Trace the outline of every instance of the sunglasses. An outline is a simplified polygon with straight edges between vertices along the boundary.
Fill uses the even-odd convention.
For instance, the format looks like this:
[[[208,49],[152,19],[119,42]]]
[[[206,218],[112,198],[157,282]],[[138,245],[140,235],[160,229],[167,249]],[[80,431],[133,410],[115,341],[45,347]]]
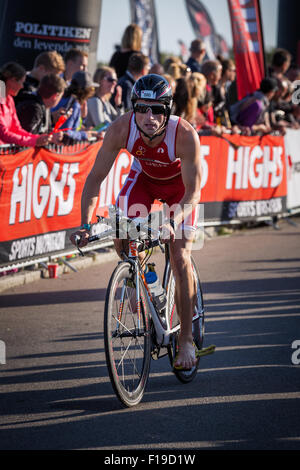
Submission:
[[[134,107],[134,111],[139,113],[146,114],[148,111],[150,109],[153,115],[166,114],[166,108],[164,105],[158,104],[151,104],[153,105],[147,104],[136,104]]]
[[[105,77],[105,78],[107,81],[112,83],[113,82],[117,82],[117,79],[112,77]]]

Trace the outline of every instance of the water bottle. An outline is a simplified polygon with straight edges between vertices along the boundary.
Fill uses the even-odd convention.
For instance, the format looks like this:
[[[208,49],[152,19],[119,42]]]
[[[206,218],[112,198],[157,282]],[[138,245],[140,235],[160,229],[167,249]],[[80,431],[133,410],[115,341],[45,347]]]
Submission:
[[[156,272],[154,271],[149,270],[149,271],[145,273],[145,278],[153,298],[153,302],[157,310],[160,315],[164,315],[164,311],[166,304],[166,294],[164,289],[161,284]]]

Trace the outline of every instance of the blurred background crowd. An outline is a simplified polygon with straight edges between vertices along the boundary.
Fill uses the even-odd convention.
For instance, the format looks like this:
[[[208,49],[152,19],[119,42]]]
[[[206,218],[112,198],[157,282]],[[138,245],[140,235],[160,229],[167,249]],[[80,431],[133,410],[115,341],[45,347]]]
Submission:
[[[162,63],[151,64],[149,57],[141,52],[143,30],[133,22],[125,28],[120,47],[113,54],[108,65],[99,65],[91,74],[88,70],[89,54],[78,49],[70,49],[64,57],[54,50],[38,54],[29,72],[20,63],[10,62],[0,66],[0,78],[2,82],[0,104],[0,145],[11,144],[22,146],[43,146],[50,143],[65,144],[76,141],[102,139],[110,123],[132,108],[130,98],[132,88],[136,80],[148,73],[163,75],[171,85],[174,95],[172,114],[180,116],[189,122],[200,135],[220,135],[224,134],[261,135],[267,134],[284,135],[287,128],[300,129],[300,106],[292,99],[295,92],[294,83],[300,79],[300,70],[294,63],[290,52],[284,49],[275,50],[268,65],[267,74],[256,91],[237,100],[236,69],[234,60],[218,56],[216,60],[207,60],[205,44],[201,39],[192,40],[189,49],[189,58],[185,63],[180,56],[167,56]]]

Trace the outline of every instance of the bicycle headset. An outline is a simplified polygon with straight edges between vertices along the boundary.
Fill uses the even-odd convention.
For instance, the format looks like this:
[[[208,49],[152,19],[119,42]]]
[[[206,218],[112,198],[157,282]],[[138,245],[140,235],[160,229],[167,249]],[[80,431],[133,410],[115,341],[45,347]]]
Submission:
[[[137,100],[141,99],[147,101],[154,101],[165,105],[165,119],[162,125],[153,136],[150,136],[143,131],[138,125],[135,118],[135,123],[140,132],[143,133],[151,142],[154,138],[163,134],[168,123],[170,117],[172,104],[172,91],[171,87],[168,82],[165,78],[159,75],[155,74],[149,74],[144,76],[137,80],[133,87],[131,94],[131,99],[133,110],[135,116],[135,105]]]

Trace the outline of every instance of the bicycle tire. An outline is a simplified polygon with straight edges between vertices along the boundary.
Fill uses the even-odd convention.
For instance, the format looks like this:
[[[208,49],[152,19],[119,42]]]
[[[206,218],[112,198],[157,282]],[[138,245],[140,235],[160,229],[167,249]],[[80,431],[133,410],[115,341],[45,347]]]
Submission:
[[[205,330],[204,329],[204,311],[203,296],[199,272],[197,267],[193,258],[191,258],[193,272],[196,280],[197,288],[197,305],[196,305],[199,316],[197,319],[193,320],[193,331],[194,341],[198,349],[201,349],[203,344]],[[171,330],[172,329],[179,324],[179,318],[177,314],[175,300],[175,281],[171,267],[170,265],[167,273],[165,285],[167,295],[166,320]],[[178,349],[178,343],[179,329],[173,336],[168,347],[168,356],[175,375],[181,383],[189,383],[195,378],[199,366],[200,358],[198,358],[195,366],[188,370],[180,370],[173,367],[174,362]]]
[[[137,405],[143,397],[150,371],[150,357],[151,341],[149,321],[144,285],[140,282],[141,301],[140,306],[140,325],[138,325],[138,313],[133,310],[136,303],[136,292],[134,278],[131,264],[127,262],[120,262],[114,271],[108,285],[105,304],[104,321],[104,339],[106,362],[111,383],[115,393],[122,404],[128,407]]]

